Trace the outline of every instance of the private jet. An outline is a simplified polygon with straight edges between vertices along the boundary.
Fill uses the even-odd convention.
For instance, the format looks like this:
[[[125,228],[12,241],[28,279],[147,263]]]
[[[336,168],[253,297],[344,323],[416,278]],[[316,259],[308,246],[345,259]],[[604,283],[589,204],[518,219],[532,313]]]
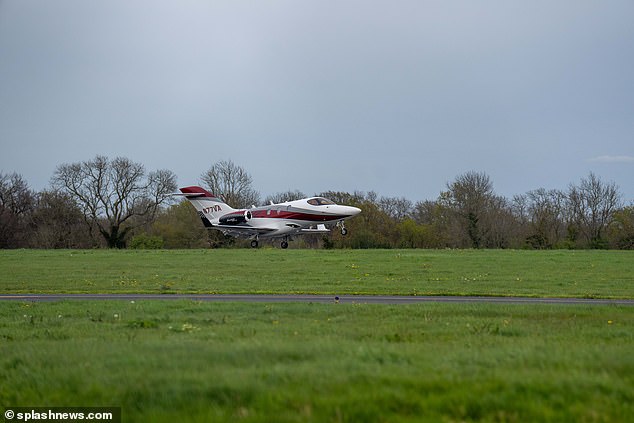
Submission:
[[[260,238],[281,239],[281,248],[288,249],[288,241],[295,235],[322,233],[329,233],[331,227],[335,226],[339,228],[342,235],[346,235],[348,231],[344,225],[344,221],[355,216],[361,212],[359,208],[336,204],[332,201],[322,197],[313,197],[270,205],[243,209],[234,209],[206,190],[198,186],[180,187],[180,193],[174,194],[185,197],[196,209],[205,227],[221,231],[226,235],[251,239],[251,247],[258,248]]]

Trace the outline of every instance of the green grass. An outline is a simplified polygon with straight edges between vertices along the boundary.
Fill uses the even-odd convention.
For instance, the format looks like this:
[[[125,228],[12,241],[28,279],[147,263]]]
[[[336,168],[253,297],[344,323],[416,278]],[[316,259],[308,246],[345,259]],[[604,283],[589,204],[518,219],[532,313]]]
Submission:
[[[351,294],[532,296],[606,298],[634,298],[634,251],[567,251],[462,250],[283,250],[266,249],[125,251],[107,250],[32,250],[0,251],[0,293],[282,293]]]
[[[618,422],[634,420],[634,306],[604,306],[469,304],[419,304],[415,305],[211,303],[179,300],[171,301],[68,301],[37,303],[14,301],[0,303],[0,406],[122,406],[123,421],[368,422],[453,422],[470,421],[505,422]],[[144,251],[58,251],[36,250],[0,251],[0,293],[266,293],[500,295],[569,297],[634,298],[634,251],[493,251],[373,250],[313,251],[262,249],[254,250]]]
[[[634,307],[476,304],[424,304],[404,306],[345,304],[250,304],[179,301],[73,301],[46,303],[5,302],[0,309],[0,406],[122,406],[123,421],[331,422],[482,421],[513,422],[539,421],[614,422],[632,421],[634,409]]]

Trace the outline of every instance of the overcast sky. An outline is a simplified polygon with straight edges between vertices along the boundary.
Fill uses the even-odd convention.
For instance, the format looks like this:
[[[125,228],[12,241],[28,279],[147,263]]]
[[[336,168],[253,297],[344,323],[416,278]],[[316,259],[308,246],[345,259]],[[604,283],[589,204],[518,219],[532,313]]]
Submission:
[[[20,172],[35,190],[45,189],[57,165],[91,159],[96,155],[123,156],[144,164],[148,170],[168,168],[177,174],[179,186],[197,184],[201,174],[219,160],[231,160],[248,170],[262,196],[295,188],[310,195],[324,190],[375,191],[384,196],[404,196],[413,201],[436,198],[457,175],[473,170],[488,173],[498,194],[510,197],[541,187],[562,189],[593,172],[606,182],[616,182],[628,203],[634,201],[634,1],[510,1],[234,1],[0,0],[0,173]]]

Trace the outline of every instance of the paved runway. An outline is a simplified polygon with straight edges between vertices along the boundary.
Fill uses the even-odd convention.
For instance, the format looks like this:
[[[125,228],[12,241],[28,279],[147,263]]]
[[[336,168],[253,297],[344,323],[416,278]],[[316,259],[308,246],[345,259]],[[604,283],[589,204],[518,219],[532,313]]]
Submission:
[[[398,304],[411,304],[437,302],[444,303],[492,303],[515,304],[560,304],[605,305],[619,305],[634,306],[634,299],[606,299],[507,297],[461,296],[387,296],[379,295],[375,296],[359,295],[263,295],[203,294],[9,294],[0,296],[0,301],[27,301],[40,302],[70,300],[125,300],[130,301],[153,300],[186,300],[220,302],[240,302],[283,303],[294,302],[337,303]]]

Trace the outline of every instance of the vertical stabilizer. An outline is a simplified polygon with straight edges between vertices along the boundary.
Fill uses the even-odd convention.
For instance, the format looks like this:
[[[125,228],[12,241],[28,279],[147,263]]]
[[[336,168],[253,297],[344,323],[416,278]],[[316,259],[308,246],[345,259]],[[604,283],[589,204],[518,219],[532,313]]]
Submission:
[[[195,186],[179,188],[182,194],[196,209],[206,227],[210,227],[213,225],[218,224],[218,220],[222,216],[235,210],[229,206],[220,199],[201,187]]]

